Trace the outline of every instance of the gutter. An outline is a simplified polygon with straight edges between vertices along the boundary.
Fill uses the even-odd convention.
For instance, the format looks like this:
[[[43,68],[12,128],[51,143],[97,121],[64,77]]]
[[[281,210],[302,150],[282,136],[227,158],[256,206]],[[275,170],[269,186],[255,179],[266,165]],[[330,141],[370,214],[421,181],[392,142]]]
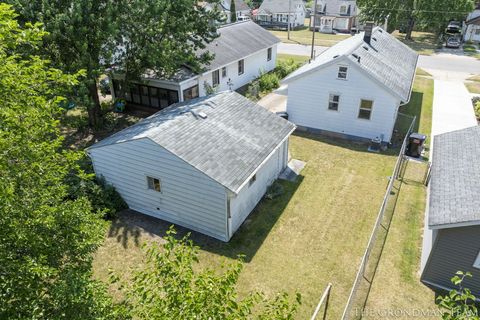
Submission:
[[[417,67],[419,58],[419,56],[417,53],[417,57],[415,65],[415,71],[411,80],[410,90],[409,91],[409,95],[407,101],[400,104],[400,106],[402,106],[408,104],[410,101],[413,88],[414,81],[416,74]]]

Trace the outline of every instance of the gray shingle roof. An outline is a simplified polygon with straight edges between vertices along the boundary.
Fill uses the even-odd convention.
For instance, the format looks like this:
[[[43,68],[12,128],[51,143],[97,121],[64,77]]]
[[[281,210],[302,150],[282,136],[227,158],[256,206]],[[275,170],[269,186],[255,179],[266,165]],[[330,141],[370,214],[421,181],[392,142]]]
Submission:
[[[259,11],[264,11],[268,13],[285,13],[289,12],[290,7],[289,0],[263,0],[263,1],[259,8]],[[295,12],[295,9],[296,5],[300,5],[304,6],[304,2],[301,0],[291,0],[291,8],[292,12]]]
[[[480,127],[477,126],[435,136],[434,141],[433,158],[430,187],[429,220],[429,225],[439,227],[443,225],[462,224],[466,223],[471,224],[480,224]]]
[[[97,148],[122,142],[144,138],[150,139],[218,182],[234,192],[238,192],[240,188],[272,151],[287,137],[294,131],[295,125],[283,119],[237,93],[227,91],[207,97],[198,98],[185,103],[177,103],[97,143],[90,148]],[[197,115],[201,110],[208,117],[204,119]]]
[[[400,41],[379,27],[373,29],[370,46],[363,41],[363,32],[340,42],[334,46],[325,51],[312,62],[300,68],[284,79],[284,82],[287,83],[302,75],[307,74],[330,64],[335,60],[346,58],[352,63],[357,65],[368,74],[382,84],[389,90],[405,102],[409,100],[411,89],[413,82],[418,58],[418,54]]]
[[[280,42],[278,38],[252,21],[247,21],[229,24],[218,28],[220,36],[212,42],[208,44],[205,50],[216,55],[213,60],[206,68],[209,70],[215,70],[221,67],[244,58],[263,49],[266,49]]]

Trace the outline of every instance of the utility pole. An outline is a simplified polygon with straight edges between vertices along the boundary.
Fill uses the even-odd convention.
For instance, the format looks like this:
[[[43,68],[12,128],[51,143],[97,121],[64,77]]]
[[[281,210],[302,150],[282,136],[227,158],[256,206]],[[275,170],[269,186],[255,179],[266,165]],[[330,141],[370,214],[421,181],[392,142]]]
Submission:
[[[291,29],[290,25],[291,9],[291,0],[289,0],[289,4],[288,17],[288,27],[287,25],[288,31],[288,35],[287,37],[289,41],[290,39],[290,29]]]
[[[313,25],[311,22],[312,26],[312,39],[311,56],[311,60],[314,60],[315,58],[314,54],[315,42],[316,23],[316,19],[317,3],[318,0],[315,0],[314,4],[313,13]],[[312,16],[310,17],[311,21],[312,21]]]

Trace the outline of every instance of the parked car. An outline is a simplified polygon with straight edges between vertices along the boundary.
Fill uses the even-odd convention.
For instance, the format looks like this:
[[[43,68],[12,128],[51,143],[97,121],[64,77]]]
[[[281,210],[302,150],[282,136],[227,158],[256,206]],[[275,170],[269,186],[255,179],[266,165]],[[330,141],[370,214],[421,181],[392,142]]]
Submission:
[[[454,37],[449,37],[446,42],[446,47],[449,48],[459,48],[461,44],[460,40],[458,38]]]
[[[446,33],[452,34],[456,34],[461,33],[461,23],[457,21],[450,21],[446,29]]]

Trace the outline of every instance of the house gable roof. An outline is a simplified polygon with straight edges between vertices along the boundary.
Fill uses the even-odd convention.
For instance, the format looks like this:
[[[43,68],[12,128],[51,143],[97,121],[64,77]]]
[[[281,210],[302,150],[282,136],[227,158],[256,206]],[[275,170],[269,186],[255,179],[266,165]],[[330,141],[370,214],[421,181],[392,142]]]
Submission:
[[[188,102],[177,103],[93,145],[89,149],[97,148],[144,138],[148,138],[235,193],[244,185],[257,169],[267,158],[295,129],[295,125],[283,119],[237,93],[228,91],[205,97],[195,99]],[[201,117],[206,114],[206,118]]]
[[[446,133],[435,136],[434,142],[430,189],[429,211],[428,223],[430,227],[437,228],[472,225],[480,225],[480,127],[477,126]]]
[[[340,42],[327,50],[320,55],[312,62],[303,66],[285,78],[282,82],[287,83],[294,81],[298,78],[315,71],[319,70],[332,63],[343,58],[347,58],[349,62],[358,66],[361,70],[381,84],[388,90],[404,102],[409,101],[415,73],[418,57],[417,53],[378,26],[372,32],[372,36],[370,44],[363,41],[363,32]]]
[[[207,70],[215,70],[236,61],[240,60],[261,50],[269,48],[281,41],[278,38],[268,31],[258,25],[252,21],[247,21],[243,22],[238,22],[218,27],[219,37],[207,45],[205,49],[200,52],[208,51],[215,55],[213,61],[207,66]]]
[[[297,5],[301,5],[303,9],[304,8],[304,4],[302,0],[291,0],[290,4],[288,0],[263,0],[263,1],[259,8],[259,12],[265,12],[269,14],[274,13],[286,13],[290,11],[290,7],[292,12],[296,12]]]

